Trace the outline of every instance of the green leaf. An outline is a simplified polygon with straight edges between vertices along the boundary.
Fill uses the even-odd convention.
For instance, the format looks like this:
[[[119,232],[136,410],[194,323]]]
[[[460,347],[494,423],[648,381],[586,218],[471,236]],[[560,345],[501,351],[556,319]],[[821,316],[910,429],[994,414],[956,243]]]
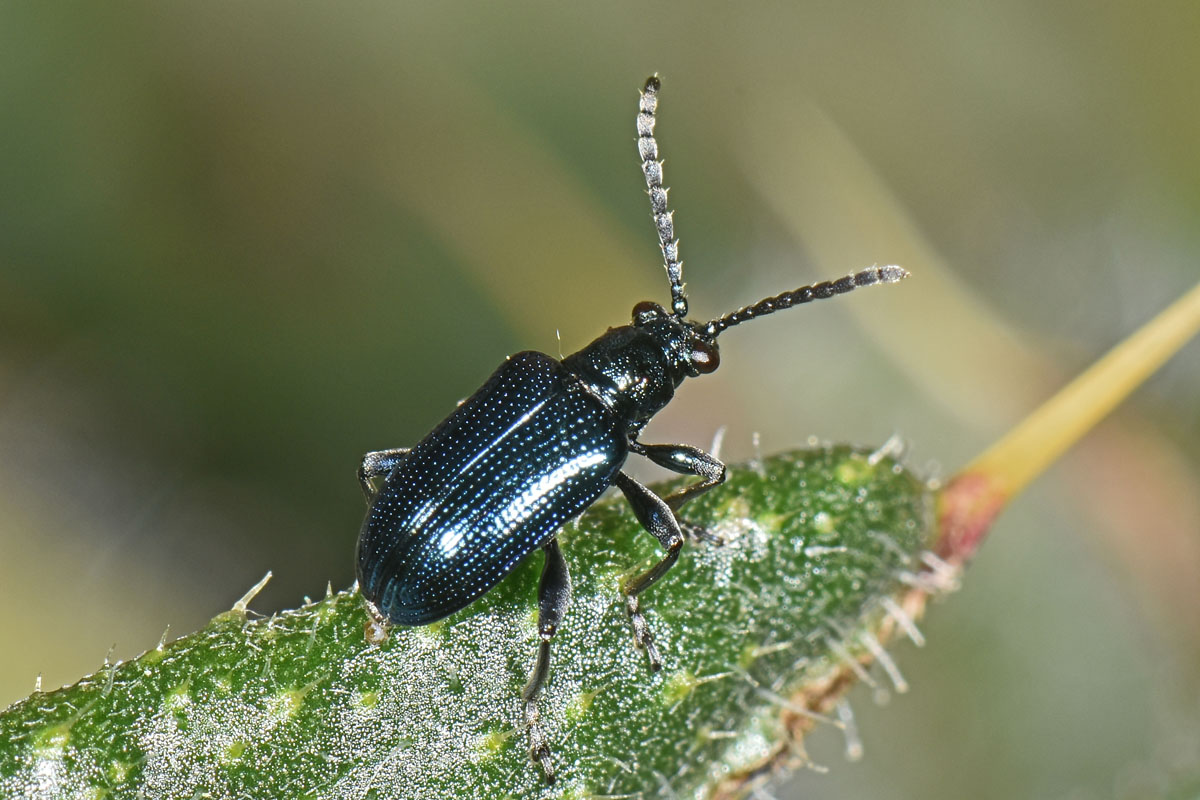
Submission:
[[[644,654],[634,649],[619,588],[623,578],[662,556],[620,498],[599,503],[559,535],[576,585],[573,604],[553,645],[551,674],[540,710],[559,779],[550,787],[530,759],[519,694],[535,656],[536,585],[542,558],[534,556],[479,602],[433,626],[397,629],[379,646],[364,634],[369,621],[358,592],[342,592],[293,611],[253,620],[235,608],[198,632],[57,691],[36,694],[0,713],[0,797],[68,797],[459,798],[639,796],[668,786],[677,797],[738,794],[771,766],[795,756],[794,735],[814,721],[809,709],[828,709],[851,675],[880,651],[875,633],[889,629],[931,535],[931,490],[888,455],[835,447],[787,453],[731,469],[729,482],[688,505],[686,516],[724,538],[723,547],[689,541],[677,565],[643,597],[643,607],[663,652],[664,670],[649,673]]]

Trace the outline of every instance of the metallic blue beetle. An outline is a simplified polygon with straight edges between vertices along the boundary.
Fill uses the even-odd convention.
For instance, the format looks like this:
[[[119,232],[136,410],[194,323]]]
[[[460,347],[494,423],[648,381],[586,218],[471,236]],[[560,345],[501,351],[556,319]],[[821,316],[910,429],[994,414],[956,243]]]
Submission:
[[[659,541],[667,554],[657,565],[625,582],[623,590],[636,646],[647,651],[651,669],[660,669],[661,660],[637,597],[667,572],[677,559],[685,536],[707,538],[706,531],[676,518],[676,510],[687,500],[723,482],[726,468],[716,457],[688,444],[643,444],[636,438],[649,419],[669,403],[683,379],[713,372],[719,364],[717,338],[723,330],[759,316],[868,285],[898,281],[908,274],[899,267],[874,268],[765,299],[708,323],[688,320],[681,265],[653,130],[660,80],[651,76],[642,91],[637,119],[638,146],[671,290],[671,312],[650,301],[635,305],[631,325],[613,328],[586,347],[560,361],[535,351],[510,356],[481,388],[414,447],[367,453],[358,474],[370,507],[358,541],[357,573],[362,594],[377,621],[405,625],[425,625],[458,611],[488,591],[536,549],[546,551],[539,589],[539,651],[523,696],[532,757],[554,781],[548,746],[539,728],[536,701],[549,669],[549,645],[571,601],[570,577],[556,538],[557,531],[615,485],[625,494],[641,524]],[[663,498],[620,471],[630,451],[674,472],[697,476],[699,480]]]

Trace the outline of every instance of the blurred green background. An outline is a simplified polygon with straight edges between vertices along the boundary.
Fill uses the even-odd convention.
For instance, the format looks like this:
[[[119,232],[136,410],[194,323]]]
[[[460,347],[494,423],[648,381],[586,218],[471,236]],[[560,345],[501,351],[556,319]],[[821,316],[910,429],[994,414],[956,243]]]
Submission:
[[[0,664],[0,705],[94,670],[108,653],[122,659],[201,626],[270,569],[276,577],[254,607],[268,612],[349,584],[362,500],[353,474],[362,452],[414,443],[513,350],[571,351],[627,317],[634,301],[667,296],[634,145],[635,92],[650,72],[663,76],[659,134],[695,315],[712,316],[779,291],[877,263],[903,263],[912,280],[756,323],[724,338],[722,371],[685,389],[644,438],[705,444],[725,424],[728,459],[795,446],[812,436],[873,446],[900,432],[916,467],[947,477],[1066,380],[1200,278],[1200,5],[1034,2],[992,4],[387,4],[207,3],[3,4],[0,8]],[[912,691],[887,699],[861,686],[852,696],[867,756],[848,764],[837,731],[818,731],[809,750],[829,773],[805,772],[774,790],[776,797],[1066,798],[1195,796],[1200,756],[1200,349],[1195,342],[1005,513],[958,594],[931,609],[925,650],[897,647]]]

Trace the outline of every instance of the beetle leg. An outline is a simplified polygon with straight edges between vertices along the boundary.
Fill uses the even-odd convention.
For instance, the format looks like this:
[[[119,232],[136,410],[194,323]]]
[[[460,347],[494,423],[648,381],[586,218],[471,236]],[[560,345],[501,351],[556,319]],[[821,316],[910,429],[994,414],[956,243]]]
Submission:
[[[522,693],[525,709],[525,721],[530,737],[530,757],[542,767],[548,783],[554,783],[555,775],[548,745],[540,725],[540,716],[537,705],[537,699],[549,673],[550,642],[557,630],[571,602],[572,590],[568,568],[556,539],[552,539],[544,546],[545,561],[539,584],[539,600],[538,629],[540,641],[535,666]]]
[[[626,599],[626,608],[633,630],[635,646],[646,650],[652,672],[661,669],[661,659],[652,634],[639,606],[638,595],[651,586],[671,568],[678,558],[683,541],[683,535],[674,513],[664,500],[622,472],[618,472],[614,478],[614,483],[623,492],[640,522],[660,543],[666,551],[665,557],[645,572],[626,581],[623,589]]]
[[[714,456],[696,447],[684,444],[649,445],[634,441],[631,444],[631,451],[646,457],[661,467],[682,474],[699,476],[701,480],[683,487],[663,498],[672,510],[676,511],[689,500],[724,482],[727,474],[726,465]],[[680,526],[684,533],[693,538],[704,540],[721,545],[723,540],[703,527],[680,520]]]
[[[373,502],[379,491],[374,484],[374,479],[389,474],[407,455],[412,448],[396,448],[392,449],[370,452],[364,455],[357,474],[368,504]]]

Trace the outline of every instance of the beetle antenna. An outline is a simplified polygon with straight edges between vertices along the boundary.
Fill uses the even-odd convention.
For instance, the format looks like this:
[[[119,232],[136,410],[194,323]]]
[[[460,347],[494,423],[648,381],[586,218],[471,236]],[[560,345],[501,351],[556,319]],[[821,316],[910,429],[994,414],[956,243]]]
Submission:
[[[663,161],[659,159],[658,148],[654,135],[655,115],[661,84],[657,74],[648,78],[641,93],[637,118],[638,149],[651,203],[652,215],[657,232],[671,291],[671,305],[674,316],[679,319],[686,318],[688,307],[682,275],[682,263],[679,258],[678,241],[675,237],[673,223],[673,212],[668,209],[667,201],[668,189],[663,186]]]
[[[708,323],[702,331],[707,338],[714,338],[726,329],[752,319],[797,305],[846,293],[858,288],[883,283],[895,283],[909,276],[906,270],[897,266],[871,267],[836,280],[801,287],[797,289],[764,299],[752,305],[740,309]]]

